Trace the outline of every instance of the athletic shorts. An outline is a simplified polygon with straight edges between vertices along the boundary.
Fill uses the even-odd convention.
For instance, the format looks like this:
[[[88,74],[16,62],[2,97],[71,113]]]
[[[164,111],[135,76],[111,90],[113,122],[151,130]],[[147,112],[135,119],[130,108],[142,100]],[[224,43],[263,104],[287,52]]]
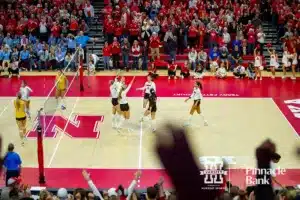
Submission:
[[[148,108],[148,111],[152,112],[150,113],[155,113],[157,110],[157,106],[155,105],[153,106]]]
[[[150,94],[149,93],[145,93],[144,95],[144,99],[147,99],[148,100],[150,96]]]
[[[112,98],[112,100],[111,101],[113,106],[117,106],[119,103],[118,102],[118,98]]]
[[[26,120],[26,117],[21,117],[23,118],[16,118],[17,121],[22,121]]]
[[[120,110],[124,112],[129,111],[130,108],[128,103],[124,104],[120,104]]]
[[[201,100],[200,99],[198,100],[194,100],[194,102],[193,106],[198,106],[196,107],[200,106]]]

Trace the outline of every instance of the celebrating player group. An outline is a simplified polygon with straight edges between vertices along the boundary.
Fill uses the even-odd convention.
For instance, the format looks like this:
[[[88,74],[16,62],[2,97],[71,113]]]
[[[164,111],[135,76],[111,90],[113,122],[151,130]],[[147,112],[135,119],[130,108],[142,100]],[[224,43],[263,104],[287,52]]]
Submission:
[[[130,90],[135,79],[135,76],[127,86],[125,83],[125,77],[117,75],[114,80],[110,80],[110,88],[112,108],[112,127],[118,130],[118,131],[124,128],[128,128],[127,125],[130,118],[130,107],[128,102],[127,95],[128,91]],[[156,130],[156,121],[157,103],[157,99],[156,86],[151,75],[148,75],[145,83],[143,87],[135,89],[143,91],[144,95],[143,100],[143,107],[141,115],[140,122],[142,123],[148,120],[150,115],[151,124],[151,128],[154,133]],[[186,102],[190,99],[194,100],[190,111],[190,115],[188,119],[184,124],[184,126],[190,126],[192,117],[196,111],[200,115],[206,127],[208,123],[205,119],[202,111],[200,107],[201,102],[203,98],[201,90],[202,90],[202,84],[196,81],[191,96],[184,101]]]

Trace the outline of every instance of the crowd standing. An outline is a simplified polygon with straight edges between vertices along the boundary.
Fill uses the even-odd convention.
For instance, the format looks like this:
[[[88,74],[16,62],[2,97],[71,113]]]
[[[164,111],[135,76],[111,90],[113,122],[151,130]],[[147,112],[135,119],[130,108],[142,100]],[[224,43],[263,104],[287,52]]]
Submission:
[[[200,77],[196,75],[203,68],[215,72],[220,69],[223,78],[227,76],[225,72],[232,71],[238,74],[247,75],[255,78],[261,70],[256,70],[256,65],[252,71],[247,69],[249,64],[255,64],[254,49],[262,58],[262,67],[271,67],[272,63],[266,62],[263,56],[263,50],[273,50],[278,51],[287,48],[289,65],[283,65],[284,70],[292,67],[293,63],[295,69],[299,67],[298,63],[300,52],[300,39],[299,35],[300,25],[299,19],[300,13],[300,6],[297,1],[251,0],[214,0],[210,1],[202,0],[171,1],[167,0],[138,1],[112,0],[104,9],[104,34],[107,42],[103,50],[106,69],[113,68],[137,68],[146,70],[152,66],[149,61],[158,66],[166,65],[173,70],[175,66],[169,66],[174,62],[180,70],[182,67],[181,74],[187,67],[193,76]],[[266,42],[266,35],[262,27],[262,21],[270,21],[278,31],[278,39],[281,49],[273,48],[271,44]],[[175,59],[184,53],[188,53],[188,65]],[[168,63],[162,64],[158,61],[165,62],[165,58],[159,58],[162,52],[168,55]],[[135,61],[129,66],[129,56]],[[277,63],[285,63],[278,58]],[[296,77],[294,69],[292,78]]]
[[[94,39],[88,37],[89,26],[94,18],[94,9],[90,2],[91,1],[71,0],[62,1],[60,0],[49,1],[51,0],[40,0],[36,1],[24,0],[13,0],[8,4],[0,5],[0,72],[6,76],[7,72],[10,77],[14,74],[18,76],[20,71],[45,70],[51,70],[60,69],[68,66],[69,70],[75,70],[75,59],[70,59],[78,47],[85,49],[87,41]],[[67,65],[70,60],[74,61]]]

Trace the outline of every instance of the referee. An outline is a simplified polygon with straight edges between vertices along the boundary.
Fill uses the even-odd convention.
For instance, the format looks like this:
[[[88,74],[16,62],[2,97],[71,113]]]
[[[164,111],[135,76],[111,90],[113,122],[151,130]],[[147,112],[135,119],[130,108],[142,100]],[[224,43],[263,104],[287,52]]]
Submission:
[[[14,152],[14,146],[11,142],[8,146],[8,150],[4,158],[4,166],[3,175],[5,172],[6,186],[9,179],[14,177],[18,177],[20,176],[21,166],[22,162],[20,157],[18,153]]]

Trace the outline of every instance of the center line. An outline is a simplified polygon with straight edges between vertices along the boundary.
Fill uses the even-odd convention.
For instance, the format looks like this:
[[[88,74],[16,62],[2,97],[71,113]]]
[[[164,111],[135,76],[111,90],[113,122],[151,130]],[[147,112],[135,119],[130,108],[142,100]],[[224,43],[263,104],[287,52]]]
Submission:
[[[79,97],[77,97],[74,105],[69,116],[66,124],[63,131],[62,132],[59,139],[58,143],[56,145],[50,160],[48,165],[48,169],[50,167],[57,152],[59,146],[65,134],[66,129],[70,121],[71,117],[74,113],[74,111],[79,99]]]

